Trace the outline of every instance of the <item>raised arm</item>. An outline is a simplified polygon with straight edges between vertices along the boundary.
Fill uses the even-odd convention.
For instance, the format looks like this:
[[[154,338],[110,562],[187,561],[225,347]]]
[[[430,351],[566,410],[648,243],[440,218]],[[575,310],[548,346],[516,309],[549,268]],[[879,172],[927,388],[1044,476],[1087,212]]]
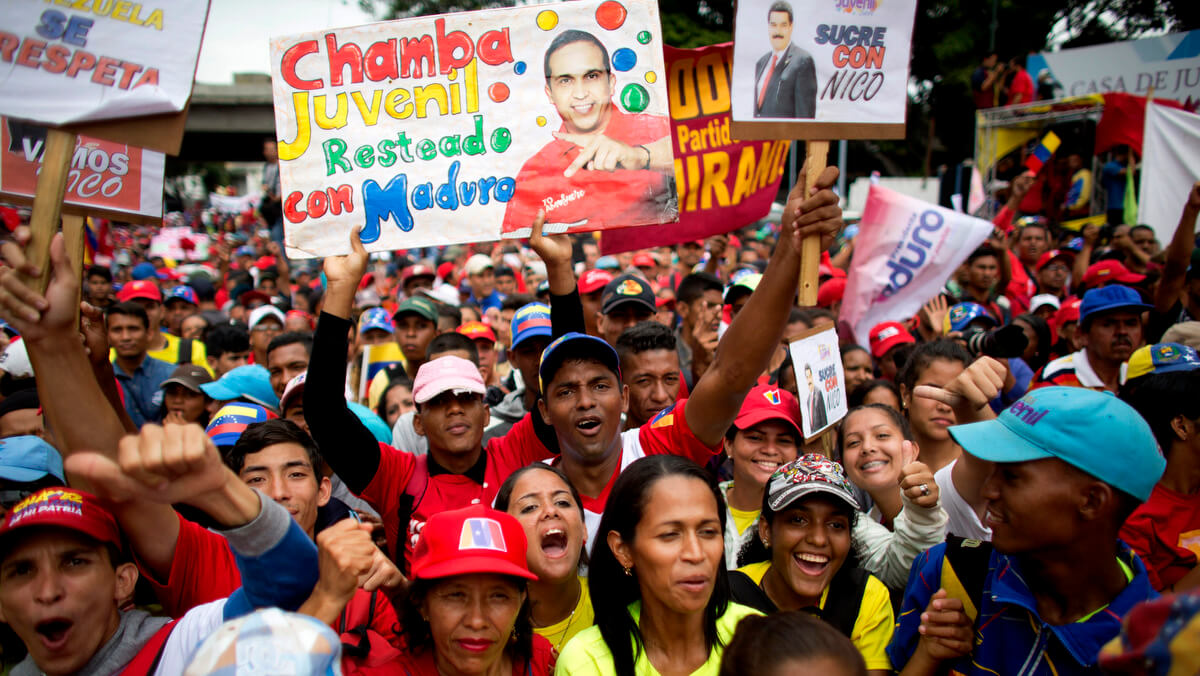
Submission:
[[[711,365],[696,385],[686,403],[686,418],[693,433],[703,443],[714,446],[720,442],[758,376],[767,368],[772,354],[781,341],[800,277],[800,247],[802,239],[807,235],[820,236],[822,249],[828,248],[843,225],[837,197],[831,189],[838,175],[837,167],[827,167],[817,181],[811,195],[805,195],[806,171],[802,171],[789,196],[781,224],[781,236],[764,275],[757,288],[723,337]]]
[[[368,255],[356,231],[351,234],[352,252],[348,255],[326,257],[324,267],[327,283],[323,310],[319,318],[303,394],[305,419],[324,459],[354,494],[361,494],[376,475],[381,459],[378,441],[348,407],[345,397],[346,357],[348,349],[348,335],[353,326],[351,315],[355,291],[366,267]]]
[[[556,337],[571,332],[586,332],[586,327],[582,306],[578,293],[576,280],[572,267],[572,247],[569,234],[543,235],[544,211],[540,210],[531,227],[530,246],[546,265],[551,299],[552,336]],[[541,416],[533,416],[536,421]]]
[[[1161,313],[1168,312],[1179,299],[1180,293],[1183,288],[1186,272],[1195,243],[1195,233],[1197,218],[1200,214],[1200,180],[1193,184],[1173,238],[1167,247],[1163,274],[1158,286],[1155,298],[1155,311]]]

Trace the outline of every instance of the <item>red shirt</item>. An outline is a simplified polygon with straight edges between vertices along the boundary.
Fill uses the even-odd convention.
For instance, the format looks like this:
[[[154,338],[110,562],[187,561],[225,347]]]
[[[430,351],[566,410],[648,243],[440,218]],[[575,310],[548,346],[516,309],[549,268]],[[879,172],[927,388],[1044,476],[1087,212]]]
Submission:
[[[180,528],[168,577],[165,581],[156,579],[144,565],[139,564],[139,570],[154,590],[166,613],[175,618],[181,617],[191,608],[227,597],[241,586],[240,573],[227,539],[179,515]],[[368,666],[396,659],[401,642],[398,632],[399,620],[391,603],[384,593],[370,593],[358,588],[334,629],[339,632],[365,626],[371,629],[367,636],[372,648],[365,661],[353,660],[355,666]],[[358,635],[343,636],[343,641],[358,645]],[[372,603],[374,607],[373,617],[368,624]],[[351,661],[350,656],[344,656],[343,663]]]
[[[442,511],[457,509],[480,503],[490,505],[503,481],[515,471],[533,462],[550,457],[550,453],[537,437],[528,412],[505,436],[491,439],[475,467],[462,474],[453,474],[439,467],[426,457],[427,477],[416,491],[408,523],[400,524],[401,507],[409,498],[407,491],[418,467],[417,456],[380,442],[380,464],[373,478],[359,497],[368,502],[382,517],[389,550],[394,560],[401,551],[410,565],[415,543],[428,517]]]
[[[502,230],[505,234],[523,231],[526,237],[539,208],[546,210],[546,224],[567,224],[574,231],[652,224],[672,220],[670,181],[673,177],[658,171],[621,169],[606,171],[581,169],[568,179],[562,175],[580,153],[581,147],[567,141],[555,139],[526,161],[516,179],[515,193],[507,205]],[[667,116],[623,113],[613,105],[610,119],[604,131],[604,135],[632,146],[648,144],[664,138],[671,132]],[[559,132],[567,132],[565,125],[559,128]]]
[[[1015,74],[1009,88],[1009,94],[1006,105],[1024,104],[1034,101],[1034,84],[1032,78],[1024,68],[1019,68]]]
[[[1161,591],[1175,584],[1196,566],[1200,550],[1200,495],[1182,495],[1160,485],[1155,486],[1149,499],[1132,513],[1120,531],[1120,536],[1141,558],[1146,566],[1152,587]]]

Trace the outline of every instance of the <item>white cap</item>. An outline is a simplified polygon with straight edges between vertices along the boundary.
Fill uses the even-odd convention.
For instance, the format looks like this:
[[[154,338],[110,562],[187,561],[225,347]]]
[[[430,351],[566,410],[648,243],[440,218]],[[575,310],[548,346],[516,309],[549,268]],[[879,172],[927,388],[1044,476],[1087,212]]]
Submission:
[[[286,318],[283,312],[272,305],[268,304],[257,307],[250,312],[248,325],[251,330],[265,318],[269,316],[277,318],[281,325],[286,325]]]
[[[34,376],[33,368],[24,341],[16,338],[0,355],[0,370],[16,378],[25,378]]]
[[[1057,311],[1061,306],[1061,302],[1056,296],[1049,294],[1040,294],[1034,296],[1031,300],[1029,305],[1030,311],[1034,311],[1044,305],[1050,305]]]
[[[489,268],[493,268],[494,264],[492,260],[489,256],[482,254],[474,254],[468,260],[465,267],[466,273],[470,275],[478,274]]]

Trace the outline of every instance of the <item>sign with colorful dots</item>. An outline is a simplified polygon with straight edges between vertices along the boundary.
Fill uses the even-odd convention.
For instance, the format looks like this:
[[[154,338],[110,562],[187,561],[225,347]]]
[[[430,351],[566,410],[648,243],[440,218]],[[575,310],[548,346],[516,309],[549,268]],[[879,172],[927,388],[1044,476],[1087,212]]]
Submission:
[[[731,136],[731,102],[730,75],[732,68],[733,44],[726,43],[688,50],[665,47],[668,94],[671,106],[672,141],[674,145],[675,170],[680,216],[678,223],[651,228],[633,228],[605,232],[600,242],[602,252],[608,254],[705,238],[731,231],[766,217],[778,192],[791,142],[786,140],[739,140]]]
[[[917,0],[738,0],[735,20],[732,128],[737,138],[779,138],[815,140],[904,138],[910,51]]]
[[[655,0],[602,0],[457,13],[300,34],[270,40],[286,244],[289,256],[305,258],[348,253],[350,232],[357,230],[369,250],[380,251],[527,236],[539,210],[545,213],[547,232],[580,232],[672,223],[678,219],[675,167],[659,15]]]

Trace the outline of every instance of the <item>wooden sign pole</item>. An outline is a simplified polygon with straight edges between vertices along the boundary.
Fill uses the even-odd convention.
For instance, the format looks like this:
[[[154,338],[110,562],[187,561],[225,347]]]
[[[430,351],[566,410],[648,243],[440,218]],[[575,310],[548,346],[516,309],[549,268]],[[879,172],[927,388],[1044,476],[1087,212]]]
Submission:
[[[801,278],[799,282],[799,306],[804,307],[813,307],[817,305],[820,257],[820,237],[810,236],[802,239],[801,260]],[[806,141],[806,182],[804,196],[808,197],[819,176],[826,167],[829,144],[827,140]]]
[[[46,146],[38,179],[30,225],[31,231],[31,240],[27,249],[27,259],[41,269],[38,279],[22,278],[40,294],[45,293],[49,277],[49,245],[58,229],[70,163],[75,147],[76,137],[74,133],[52,128],[47,131]]]
[[[69,214],[63,214],[62,219],[62,227],[66,252],[69,258],[72,272],[80,277],[81,282],[77,287],[77,296],[75,306],[76,319],[78,320],[79,310],[79,303],[82,294],[83,262],[85,244],[84,239],[84,230],[85,216]]]

